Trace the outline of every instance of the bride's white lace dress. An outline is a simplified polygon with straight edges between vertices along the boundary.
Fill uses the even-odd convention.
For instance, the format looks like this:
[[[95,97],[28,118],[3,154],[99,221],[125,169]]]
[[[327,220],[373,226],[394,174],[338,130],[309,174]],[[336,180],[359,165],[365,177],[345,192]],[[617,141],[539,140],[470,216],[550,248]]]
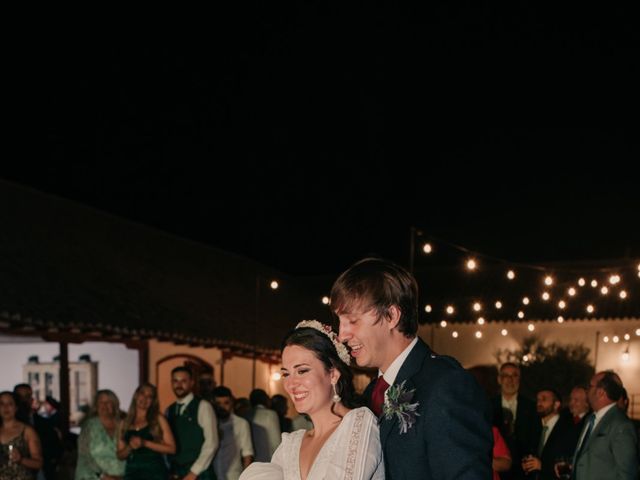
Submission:
[[[378,420],[368,408],[363,407],[352,410],[346,414],[337,428],[324,444],[317,456],[307,476],[307,480],[384,480],[384,467],[378,429]],[[291,480],[301,480],[299,455],[302,441],[306,431],[300,430],[295,432],[282,434],[282,442],[274,453],[270,463],[253,463],[241,474],[240,480],[278,479]]]

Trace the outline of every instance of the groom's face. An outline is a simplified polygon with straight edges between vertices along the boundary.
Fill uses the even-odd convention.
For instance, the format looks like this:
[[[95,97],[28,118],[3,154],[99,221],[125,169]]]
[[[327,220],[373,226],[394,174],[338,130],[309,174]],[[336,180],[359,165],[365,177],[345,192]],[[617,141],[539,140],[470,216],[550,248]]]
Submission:
[[[339,320],[339,339],[350,347],[352,357],[354,358],[358,366],[363,367],[386,369],[386,357],[386,348],[389,338],[389,330],[384,319],[379,319],[377,311],[372,308],[364,312],[358,309],[350,313],[344,313],[338,314]]]

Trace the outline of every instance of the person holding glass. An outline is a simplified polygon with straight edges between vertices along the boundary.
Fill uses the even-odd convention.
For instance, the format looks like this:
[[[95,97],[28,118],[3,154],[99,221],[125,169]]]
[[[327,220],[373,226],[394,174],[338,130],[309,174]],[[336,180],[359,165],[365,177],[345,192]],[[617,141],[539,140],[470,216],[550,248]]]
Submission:
[[[18,402],[13,393],[8,391],[0,392],[0,479],[23,480],[35,480],[38,471],[42,468],[43,460],[39,438],[35,430],[30,426],[16,418]]]

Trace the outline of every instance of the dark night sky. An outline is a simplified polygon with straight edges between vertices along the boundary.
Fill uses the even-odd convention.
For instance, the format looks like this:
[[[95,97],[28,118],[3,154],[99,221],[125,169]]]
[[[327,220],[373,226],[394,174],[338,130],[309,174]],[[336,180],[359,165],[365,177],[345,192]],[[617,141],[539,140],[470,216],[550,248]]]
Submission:
[[[482,7],[429,6],[429,12],[391,11],[375,7],[331,7],[309,2],[295,5],[264,5],[239,16],[213,15],[209,31],[196,40],[97,43],[50,39],[39,47],[42,103],[36,108],[44,126],[42,153],[1,168],[1,177],[254,258],[291,273],[336,273],[364,254],[377,253],[406,263],[410,226],[483,253],[516,261],[533,262],[640,257],[638,174],[631,173],[640,158],[640,140],[636,128],[505,128],[523,125],[554,125],[556,113],[548,110],[543,118],[528,114],[528,103],[541,93],[566,84],[599,67],[627,79],[626,70],[634,71],[627,25],[618,23],[625,12],[541,12],[518,3],[500,11]],[[498,105],[523,110],[515,116],[500,115]]]

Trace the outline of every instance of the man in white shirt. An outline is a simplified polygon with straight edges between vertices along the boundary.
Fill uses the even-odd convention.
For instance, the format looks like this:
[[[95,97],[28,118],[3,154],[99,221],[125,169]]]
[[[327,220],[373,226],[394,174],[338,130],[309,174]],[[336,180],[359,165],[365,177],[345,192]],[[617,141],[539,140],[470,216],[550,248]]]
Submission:
[[[171,471],[172,475],[183,480],[209,480],[213,479],[210,467],[219,442],[216,416],[210,403],[193,395],[194,380],[190,368],[181,366],[173,369],[171,374],[172,388],[178,400],[167,408],[166,415],[175,438],[177,450],[175,455],[169,456]]]
[[[214,407],[219,421],[220,441],[220,446],[213,462],[215,475],[217,480],[238,480],[243,470],[249,466],[253,460],[254,452],[251,437],[251,429],[248,421],[233,414],[234,401],[231,391],[226,387],[220,386],[213,389],[212,394],[214,402]]]
[[[269,408],[269,398],[265,391],[261,389],[254,389],[250,394],[250,400],[253,407],[248,417],[251,427],[256,462],[269,462],[274,452],[280,444],[281,440],[280,422],[277,413]]]
[[[614,478],[618,480],[628,480],[637,479],[638,469],[637,446],[637,437],[633,424],[620,409],[616,407],[616,403],[622,394],[623,387],[618,376],[614,372],[606,371],[597,373],[591,380],[588,392],[588,397],[593,413],[589,415],[577,444],[574,457],[574,479],[579,480],[598,480],[608,478]]]

